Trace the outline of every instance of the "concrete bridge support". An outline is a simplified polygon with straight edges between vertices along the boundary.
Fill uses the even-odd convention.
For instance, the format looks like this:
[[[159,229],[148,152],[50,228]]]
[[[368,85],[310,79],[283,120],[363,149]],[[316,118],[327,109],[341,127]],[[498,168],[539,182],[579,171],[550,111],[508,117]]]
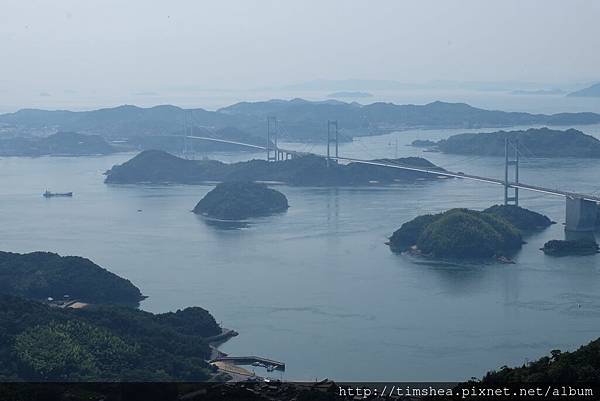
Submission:
[[[565,230],[575,232],[593,232],[596,228],[596,222],[598,211],[598,207],[596,202],[591,201],[579,198],[566,197],[566,219]]]

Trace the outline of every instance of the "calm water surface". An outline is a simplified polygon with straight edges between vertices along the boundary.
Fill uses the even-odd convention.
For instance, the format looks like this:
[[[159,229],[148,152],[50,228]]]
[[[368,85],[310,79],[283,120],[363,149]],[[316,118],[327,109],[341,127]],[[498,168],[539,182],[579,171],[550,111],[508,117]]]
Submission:
[[[569,350],[600,336],[600,256],[550,258],[538,250],[546,240],[563,238],[564,199],[523,192],[522,205],[550,216],[559,223],[528,238],[514,265],[449,265],[393,254],[384,243],[389,235],[404,222],[420,214],[457,207],[484,208],[502,200],[502,187],[458,180],[400,185],[391,187],[336,188],[313,188],[277,187],[288,196],[291,207],[286,214],[251,220],[244,229],[223,229],[190,212],[198,200],[213,187],[207,185],[185,186],[104,185],[102,172],[132,157],[131,153],[103,157],[61,158],[0,158],[0,249],[18,252],[41,250],[84,256],[135,283],[148,297],[141,308],[158,313],[197,304],[211,311],[224,326],[237,329],[241,335],[225,344],[223,350],[232,354],[255,354],[287,362],[286,379],[333,378],[339,380],[460,380],[484,374],[489,369],[533,360],[556,348]],[[425,153],[405,145],[416,138],[438,139],[459,131],[439,131],[411,131],[384,136],[363,138],[340,147],[343,155],[363,157],[422,155],[441,166],[470,173],[501,177],[503,158],[485,158]],[[523,160],[521,175],[525,183],[599,193],[600,160]],[[75,191],[73,199],[44,199],[41,195],[46,188],[55,191]],[[242,154],[211,155],[229,161],[250,157]],[[600,126],[584,127],[584,131],[598,136]]]

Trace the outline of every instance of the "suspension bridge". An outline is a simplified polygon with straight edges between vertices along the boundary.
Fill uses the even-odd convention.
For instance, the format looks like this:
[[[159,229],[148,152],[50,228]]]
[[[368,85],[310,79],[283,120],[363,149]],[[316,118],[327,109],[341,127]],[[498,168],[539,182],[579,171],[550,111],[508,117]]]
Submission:
[[[340,162],[347,163],[356,163],[425,173],[429,174],[498,185],[504,187],[504,205],[519,205],[519,190],[529,191],[566,198],[566,207],[565,230],[576,232],[589,232],[595,230],[600,196],[589,194],[566,191],[523,183],[519,181],[519,144],[517,139],[513,141],[506,139],[505,146],[505,162],[504,179],[493,178],[442,169],[425,168],[395,162],[391,160],[369,160],[339,156],[339,134],[337,121],[328,121],[327,128],[327,151],[325,155],[282,148],[278,146],[277,139],[278,134],[277,121],[274,117],[267,117],[267,140],[265,146],[203,136],[185,135],[184,138],[222,143],[246,147],[266,152],[267,161],[282,161],[305,155],[314,155],[326,158],[327,164]],[[511,178],[511,167],[513,173]]]

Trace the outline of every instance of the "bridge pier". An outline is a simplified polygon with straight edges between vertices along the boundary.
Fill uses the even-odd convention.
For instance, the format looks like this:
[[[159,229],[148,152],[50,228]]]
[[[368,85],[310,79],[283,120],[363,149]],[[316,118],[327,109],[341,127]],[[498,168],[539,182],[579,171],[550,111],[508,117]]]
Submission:
[[[593,232],[596,228],[596,221],[598,213],[598,207],[596,202],[591,201],[580,198],[566,197],[566,215],[565,230],[573,232]]]

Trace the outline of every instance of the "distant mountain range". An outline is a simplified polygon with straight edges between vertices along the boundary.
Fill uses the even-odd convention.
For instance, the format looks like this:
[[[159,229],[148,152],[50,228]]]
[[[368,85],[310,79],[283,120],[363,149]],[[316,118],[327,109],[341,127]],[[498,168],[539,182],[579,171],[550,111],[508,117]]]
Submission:
[[[72,131],[88,134],[99,134],[110,140],[159,135],[169,135],[182,131],[185,124],[216,133],[220,129],[233,127],[237,129],[236,136],[239,140],[246,139],[256,141],[265,136],[267,116],[277,116],[279,123],[280,138],[293,141],[323,141],[326,135],[327,120],[337,120],[343,137],[347,139],[353,136],[381,134],[393,131],[414,128],[462,128],[507,127],[519,125],[579,125],[600,123],[600,113],[562,113],[550,115],[499,111],[476,108],[464,103],[447,103],[438,101],[424,105],[400,105],[380,102],[364,105],[333,100],[319,101],[309,101],[301,99],[240,102],[214,111],[199,109],[184,109],[170,105],[166,105],[144,108],[129,105],[83,112],[26,109],[13,113],[0,115],[0,123],[3,127],[3,131],[16,135],[30,134],[34,132],[47,134],[59,131]]]
[[[575,97],[600,97],[600,82],[589,87],[580,90],[575,92],[570,93],[566,96]]]

